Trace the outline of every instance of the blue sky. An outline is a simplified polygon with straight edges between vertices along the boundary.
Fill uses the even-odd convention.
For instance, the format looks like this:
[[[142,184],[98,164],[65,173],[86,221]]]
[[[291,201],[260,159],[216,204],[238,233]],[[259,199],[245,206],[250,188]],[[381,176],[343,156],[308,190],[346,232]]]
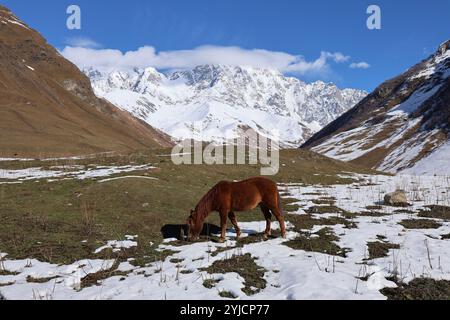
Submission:
[[[88,1],[42,0],[38,1],[20,0],[2,0],[1,2],[28,24],[42,33],[51,44],[62,50],[67,46],[79,46],[90,47],[84,51],[67,51],[76,59],[95,61],[105,59],[113,63],[134,63],[149,64],[159,68],[177,68],[201,62],[234,61],[238,64],[250,61],[259,64],[278,67],[284,73],[308,81],[320,79],[334,82],[341,87],[353,87],[371,91],[383,81],[400,73],[434,52],[439,44],[450,38],[450,0],[407,0],[384,1],[347,0],[343,1],[327,0],[306,1],[290,0],[265,1],[257,0],[198,0],[184,1],[166,0]],[[82,11],[82,30],[68,30],[66,26],[66,8],[71,4],[78,4]],[[382,30],[369,30],[366,26],[366,9],[371,4],[380,5],[382,15]],[[351,63],[368,63],[370,68],[350,68]],[[118,51],[111,52],[104,49],[114,49],[132,53],[125,57]],[[142,46],[147,49],[138,51]]]

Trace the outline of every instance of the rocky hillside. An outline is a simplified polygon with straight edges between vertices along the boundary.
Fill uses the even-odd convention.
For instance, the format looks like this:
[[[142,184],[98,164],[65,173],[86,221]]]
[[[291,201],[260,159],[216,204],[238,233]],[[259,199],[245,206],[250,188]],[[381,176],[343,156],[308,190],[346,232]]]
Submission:
[[[419,174],[428,174],[450,172],[448,165],[450,161],[450,144],[449,140],[450,122],[450,40],[441,45],[435,54],[410,69],[401,75],[384,83],[352,109],[317,133],[303,146],[336,159],[350,161],[393,173],[400,171]]]
[[[118,150],[125,150],[170,144],[170,140],[163,134],[106,101],[95,96],[88,78],[71,63],[61,56],[37,31],[33,30],[4,7],[0,6],[0,157],[62,155],[69,155]]]
[[[90,77],[92,84],[97,95],[104,98],[153,126],[176,138],[195,138],[205,140],[221,141],[226,137],[237,137],[242,129],[251,128],[266,136],[272,136],[273,130],[278,130],[281,136],[281,141],[284,146],[299,146],[320,129],[360,101],[367,93],[352,89],[341,90],[334,85],[321,82],[307,84],[294,78],[288,78],[273,70],[222,65],[203,65],[190,70],[163,74],[152,68],[128,70],[103,70],[93,67],[86,69],[85,73]],[[201,135],[193,126],[193,122],[200,123],[204,129]]]

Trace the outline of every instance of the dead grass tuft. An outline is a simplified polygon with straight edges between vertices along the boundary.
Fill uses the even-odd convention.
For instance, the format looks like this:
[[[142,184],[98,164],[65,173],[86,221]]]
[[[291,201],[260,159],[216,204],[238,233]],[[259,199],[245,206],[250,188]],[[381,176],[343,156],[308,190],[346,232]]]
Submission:
[[[260,267],[255,263],[255,259],[249,254],[234,256],[231,258],[223,260],[215,261],[210,267],[206,268],[200,269],[200,271],[205,271],[211,274],[238,273],[245,280],[244,285],[245,287],[241,290],[247,295],[252,295],[257,293],[266,287],[266,280],[263,278],[266,271],[265,269]]]
[[[383,295],[387,296],[389,300],[450,300],[450,281],[442,280],[438,280],[422,278],[418,278],[411,281],[410,283],[406,284],[398,283],[398,288],[385,288],[380,291]]]
[[[423,219],[407,219],[402,221],[398,223],[404,227],[404,228],[409,229],[436,229],[442,226],[441,224],[433,220]]]
[[[388,256],[389,250],[394,249],[400,249],[400,245],[387,242],[383,242],[377,241],[375,242],[368,242],[367,244],[369,255],[368,261],[369,260],[385,257]]]
[[[446,221],[450,221],[450,207],[446,206],[434,205],[430,205],[425,207],[429,210],[421,210],[418,215],[419,217],[430,218],[441,219]]]
[[[313,234],[301,233],[296,239],[285,242],[283,244],[293,249],[298,250],[302,250],[310,252],[315,252],[328,254],[338,256],[345,257],[349,249],[339,247],[335,242],[339,240],[339,239],[333,232],[330,228],[325,227],[319,231]]]

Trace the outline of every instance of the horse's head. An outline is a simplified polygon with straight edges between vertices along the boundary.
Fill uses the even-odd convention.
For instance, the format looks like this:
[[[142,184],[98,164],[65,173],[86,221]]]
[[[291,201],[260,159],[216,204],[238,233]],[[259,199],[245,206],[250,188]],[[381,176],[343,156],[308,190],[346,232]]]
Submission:
[[[188,241],[193,241],[198,240],[201,232],[203,228],[203,223],[202,223],[196,219],[195,218],[195,211],[191,210],[190,216],[188,218],[186,222],[187,224],[188,233],[187,237]]]

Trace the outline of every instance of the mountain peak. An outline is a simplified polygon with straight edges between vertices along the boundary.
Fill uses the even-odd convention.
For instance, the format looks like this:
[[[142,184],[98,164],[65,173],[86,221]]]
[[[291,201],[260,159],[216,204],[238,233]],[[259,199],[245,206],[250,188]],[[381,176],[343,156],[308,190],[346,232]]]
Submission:
[[[447,51],[450,50],[450,40],[448,40],[446,41],[439,46],[438,53],[443,54]]]
[[[11,10],[1,4],[0,5],[0,16],[7,14],[9,15],[12,14]]]
[[[190,69],[163,74],[152,68],[128,71],[124,74],[115,72],[101,73],[85,70],[91,81],[97,95],[106,99],[150,124],[179,139],[193,137],[192,121],[201,122],[206,126],[204,140],[217,140],[225,137],[225,132],[238,132],[242,126],[253,128],[264,135],[269,134],[270,128],[280,130],[282,143],[287,146],[298,146],[319,129],[353,106],[367,95],[364,91],[355,91],[341,90],[334,85],[321,82],[307,84],[295,78],[284,77],[281,73],[275,70],[251,67],[214,64],[204,64]]]
[[[204,82],[210,82],[211,84],[216,83],[222,79],[239,78],[241,79],[246,78],[248,79],[260,76],[261,77],[284,77],[278,70],[267,68],[260,68],[248,66],[238,66],[223,64],[205,64],[196,66],[191,69],[171,72],[168,77],[173,80],[182,78],[186,80],[189,85]]]

